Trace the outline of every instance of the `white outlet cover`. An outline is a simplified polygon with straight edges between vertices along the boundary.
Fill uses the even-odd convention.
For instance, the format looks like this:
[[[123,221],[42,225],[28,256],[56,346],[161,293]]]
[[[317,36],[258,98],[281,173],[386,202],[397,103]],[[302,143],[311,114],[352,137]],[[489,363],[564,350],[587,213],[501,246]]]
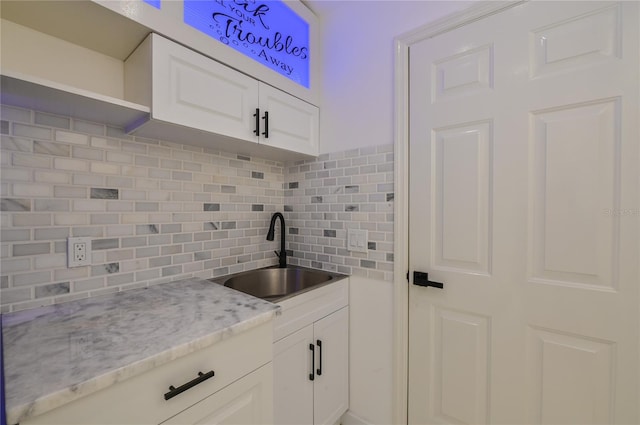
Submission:
[[[88,237],[68,237],[67,253],[68,265],[69,268],[86,266],[91,265],[91,254],[92,250],[91,239]],[[82,259],[80,258],[76,258],[76,253],[84,254]]]

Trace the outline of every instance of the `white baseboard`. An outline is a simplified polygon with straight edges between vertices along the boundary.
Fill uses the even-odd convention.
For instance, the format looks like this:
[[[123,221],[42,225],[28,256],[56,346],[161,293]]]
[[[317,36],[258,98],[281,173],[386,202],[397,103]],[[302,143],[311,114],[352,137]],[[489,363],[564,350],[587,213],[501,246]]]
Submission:
[[[350,411],[348,411],[342,416],[341,421],[340,420],[341,425],[373,425],[371,424],[370,424],[360,417],[356,415]]]

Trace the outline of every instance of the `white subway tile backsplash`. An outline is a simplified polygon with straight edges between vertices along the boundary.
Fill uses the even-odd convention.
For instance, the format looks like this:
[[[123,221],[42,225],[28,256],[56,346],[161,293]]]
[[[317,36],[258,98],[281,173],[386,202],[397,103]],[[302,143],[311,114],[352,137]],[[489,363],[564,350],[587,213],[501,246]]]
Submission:
[[[25,301],[31,300],[31,288],[16,288],[14,289],[2,289],[2,296],[0,299],[0,304],[5,305],[12,304],[16,304]]]
[[[56,170],[60,170],[81,172],[85,172],[89,171],[89,164],[87,161],[75,159],[58,158],[54,158],[53,166]]]
[[[38,284],[51,282],[51,271],[41,271],[39,272],[33,272],[29,273],[15,274],[12,278],[12,283],[13,287],[28,286]]]
[[[95,162],[90,163],[90,170],[92,173],[109,174],[120,174],[121,170],[124,172],[124,169],[121,168],[121,166],[115,164]]]
[[[3,150],[9,151],[24,152],[32,152],[33,150],[34,143],[32,140],[13,137],[2,135],[0,141]]]
[[[67,261],[65,254],[59,254],[55,255],[38,256],[34,258],[34,265],[36,270],[51,269],[57,268],[66,267]]]
[[[78,268],[73,268],[69,269],[65,268],[59,269],[54,270],[53,275],[54,281],[62,281],[66,280],[75,281],[79,279],[88,277],[88,271],[89,273],[88,267],[82,267]]]
[[[89,224],[90,217],[86,214],[72,213],[67,213],[63,214],[53,214],[53,225],[57,226],[84,225]]]
[[[88,191],[86,187],[76,186],[72,186],[54,185],[53,189],[55,198],[79,198],[83,199],[88,197]]]
[[[4,105],[0,105],[0,114],[3,120],[26,123],[31,123],[32,111],[26,109],[18,108],[2,104]]]
[[[99,289],[104,288],[105,284],[105,279],[101,277],[97,278],[94,278],[75,281],[73,285],[73,290],[77,292],[93,291]]]
[[[345,273],[360,273],[375,278],[390,280],[393,266],[393,167],[392,144],[323,155],[315,160],[284,163],[168,142],[133,138],[120,130],[93,123],[2,106],[3,120],[8,120],[1,142],[3,190],[0,206],[2,229],[2,311],[11,311],[116,291],[158,284],[189,276],[210,277],[276,264],[279,241],[264,240],[272,213],[284,210],[289,230],[287,237],[291,263]],[[93,266],[66,269],[66,237],[73,235],[94,238]],[[369,253],[356,255],[346,250],[346,228],[369,229],[371,246]]]
[[[34,202],[34,211],[69,211],[69,200],[45,199],[34,199],[33,204]]]
[[[93,135],[105,135],[105,127],[104,125],[76,119],[72,119],[72,127],[74,131],[82,133],[87,133]]]
[[[89,145],[89,136],[79,133],[70,132],[66,131],[56,130],[55,133],[55,140],[58,142],[73,144],[78,145]]]
[[[18,227],[22,227],[47,226],[51,225],[51,214],[45,214],[23,213],[12,214],[12,220],[13,226]]]
[[[11,258],[2,260],[2,275],[8,274],[12,274],[22,272],[28,272],[31,268],[31,260],[27,258]]]
[[[36,170],[34,173],[36,182],[39,182],[53,184],[67,184],[71,181],[71,176],[65,172],[47,171]]]
[[[53,115],[40,112],[35,112],[34,116],[34,120],[35,124],[44,126],[55,127],[65,129],[69,129],[71,120],[70,118]]]
[[[26,169],[12,169],[4,168],[0,170],[0,178],[5,182],[11,181],[24,182],[29,182],[33,180],[33,171]]]
[[[51,169],[52,160],[49,156],[36,156],[28,154],[22,153],[12,153],[12,159],[11,164],[14,166],[19,167]]]
[[[381,146],[375,146],[323,155],[315,160],[301,161],[285,168],[285,216],[290,227],[288,248],[293,251],[292,263],[350,274],[358,274],[376,279],[392,280],[393,266],[393,244],[384,242],[393,240],[393,195],[393,158],[385,153],[393,151],[393,144]],[[346,232],[348,228],[369,230],[369,253],[364,253],[346,251]]]
[[[115,163],[132,164],[134,160],[134,155],[130,153],[121,152],[117,151],[106,151],[106,158],[107,162]]]
[[[80,212],[101,212],[105,211],[105,201],[101,200],[72,200],[72,210]]]
[[[47,140],[51,140],[52,134],[52,130],[49,128],[30,125],[21,124],[17,123],[13,123],[12,129],[12,133],[14,136],[21,137],[36,139]]]
[[[106,230],[105,234],[110,237],[121,236],[130,236],[134,235],[134,225],[124,224],[122,225],[116,225],[106,226]]]
[[[81,159],[85,159],[97,161],[102,161],[105,155],[104,151],[96,149],[81,147],[77,146],[73,146],[72,151],[72,157]]]
[[[90,145],[97,148],[107,149],[111,149],[120,150],[120,141],[116,140],[99,137],[90,137]]]
[[[33,152],[42,154],[47,155],[62,156],[69,157],[71,154],[71,148],[69,145],[65,145],[58,143],[46,142],[41,140],[37,140],[33,142]]]

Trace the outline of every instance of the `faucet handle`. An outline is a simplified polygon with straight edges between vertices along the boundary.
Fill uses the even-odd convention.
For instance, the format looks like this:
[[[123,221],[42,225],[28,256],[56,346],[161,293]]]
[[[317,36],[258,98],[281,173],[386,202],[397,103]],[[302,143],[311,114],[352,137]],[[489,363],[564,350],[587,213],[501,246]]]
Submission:
[[[274,252],[279,259],[281,256],[281,254],[277,251],[274,250]]]

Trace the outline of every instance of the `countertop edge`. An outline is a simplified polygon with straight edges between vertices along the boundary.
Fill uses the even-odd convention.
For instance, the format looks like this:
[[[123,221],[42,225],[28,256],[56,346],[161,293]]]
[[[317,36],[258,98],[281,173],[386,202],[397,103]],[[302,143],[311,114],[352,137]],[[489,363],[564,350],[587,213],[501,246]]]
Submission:
[[[279,306],[275,305],[273,310],[261,313],[251,318],[217,331],[213,333],[125,366],[108,372],[94,378],[42,397],[30,403],[12,407],[6,411],[7,425],[14,425],[30,417],[40,415],[118,383],[143,373],[226,339],[234,335],[265,323],[274,318],[279,310]]]

